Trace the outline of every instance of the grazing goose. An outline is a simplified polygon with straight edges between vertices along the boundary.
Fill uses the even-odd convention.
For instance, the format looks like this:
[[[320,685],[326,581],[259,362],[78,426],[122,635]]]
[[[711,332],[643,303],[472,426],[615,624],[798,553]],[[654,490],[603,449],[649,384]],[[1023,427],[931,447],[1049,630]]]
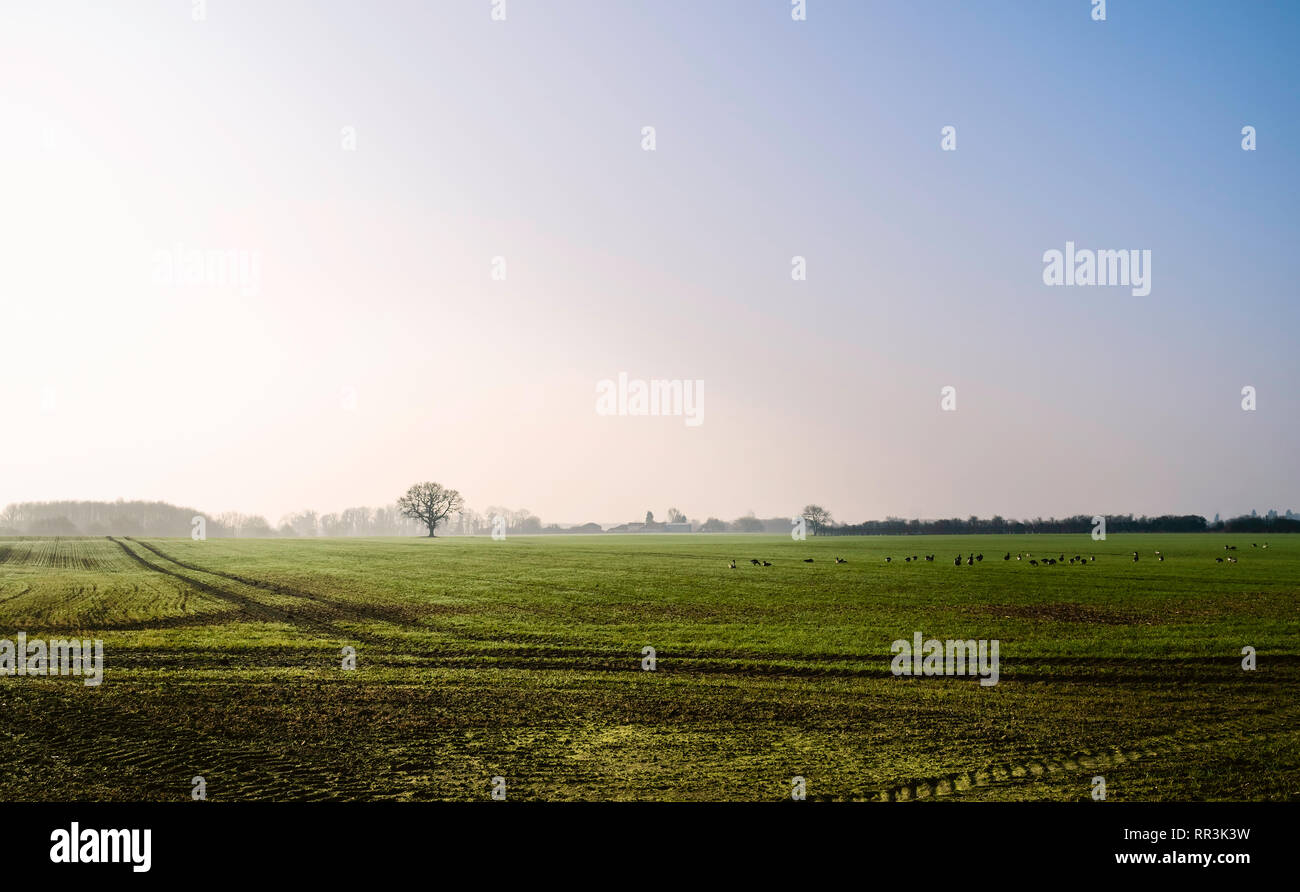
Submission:
[[[887,563],[892,562],[892,557],[888,556],[884,559]]]
[[[835,563],[838,564],[843,564],[848,562],[845,559],[838,557],[835,558]]]
[[[1032,558],[1029,562],[1030,565],[1036,567],[1038,566],[1038,561],[1036,560],[1032,560]]]
[[[755,566],[758,566],[762,563],[757,559],[752,559],[751,558],[750,563]]]
[[[1216,557],[1215,559],[1217,563],[1223,563],[1224,561],[1225,560],[1221,557]]]
[[[772,564],[768,561],[763,561],[761,566],[768,567],[772,566]]]
[[[810,558],[806,558],[805,560],[804,558],[804,562],[809,563],[813,563],[815,559]]]
[[[976,560],[982,562],[983,558],[982,552],[976,556]]]

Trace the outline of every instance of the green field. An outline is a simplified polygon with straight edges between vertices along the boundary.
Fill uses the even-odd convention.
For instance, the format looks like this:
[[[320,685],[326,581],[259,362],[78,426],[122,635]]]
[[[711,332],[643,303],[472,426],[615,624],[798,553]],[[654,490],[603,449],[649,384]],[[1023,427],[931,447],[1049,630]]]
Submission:
[[[1300,538],[1233,535],[993,536],[791,539],[697,534],[490,539],[260,540],[0,539],[0,638],[102,637],[106,656],[103,685],[88,688],[77,678],[0,677],[0,800],[185,800],[201,774],[211,799],[488,799],[493,776],[505,777],[510,800],[788,800],[793,776],[806,777],[808,799],[1088,799],[1094,774],[1104,776],[1109,800],[1300,799]],[[890,673],[891,642],[920,630],[926,637],[1000,640],[1001,681],[991,688],[962,677],[899,678]],[[1095,556],[1095,563],[1034,568],[1006,553]],[[1255,672],[1240,666],[1245,645],[1259,652]],[[356,647],[357,669],[341,668],[343,646]],[[655,672],[641,669],[646,645],[658,651]],[[983,553],[974,567],[952,565],[956,554]],[[1239,563],[1215,563],[1233,543]],[[903,557],[928,553],[937,560],[905,564]]]

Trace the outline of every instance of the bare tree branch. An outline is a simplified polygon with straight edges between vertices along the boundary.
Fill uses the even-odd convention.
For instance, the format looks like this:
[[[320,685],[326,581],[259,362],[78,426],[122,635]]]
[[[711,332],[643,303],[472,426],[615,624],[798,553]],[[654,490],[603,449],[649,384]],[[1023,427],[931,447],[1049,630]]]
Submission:
[[[463,506],[463,501],[458,491],[444,488],[440,483],[426,482],[411,486],[405,495],[398,499],[397,505],[402,514],[424,523],[428,529],[428,537],[434,537],[437,524],[442,521],[450,514]]]

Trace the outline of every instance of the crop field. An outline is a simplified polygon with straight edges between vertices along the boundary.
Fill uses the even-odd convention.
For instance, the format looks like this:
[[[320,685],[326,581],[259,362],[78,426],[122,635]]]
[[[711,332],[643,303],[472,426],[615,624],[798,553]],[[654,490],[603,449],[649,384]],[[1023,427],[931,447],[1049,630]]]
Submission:
[[[0,639],[100,638],[104,643],[103,683],[92,687],[75,677],[0,676],[0,800],[187,800],[199,775],[211,800],[487,800],[499,776],[510,800],[789,800],[794,776],[804,777],[809,800],[1089,799],[1094,776],[1103,776],[1109,800],[1300,799],[1300,537],[1224,535],[1019,536],[811,538],[687,535],[315,540],[0,539]],[[923,637],[998,640],[1001,676],[995,686],[962,676],[899,677],[891,673],[892,642]],[[1246,647],[1256,650],[1256,669],[1242,668]],[[1034,567],[1028,561],[1063,556],[1068,562]],[[972,553],[984,560],[956,567],[954,557]],[[355,669],[343,668],[347,647],[355,648]],[[646,647],[654,648],[654,671],[644,669]]]

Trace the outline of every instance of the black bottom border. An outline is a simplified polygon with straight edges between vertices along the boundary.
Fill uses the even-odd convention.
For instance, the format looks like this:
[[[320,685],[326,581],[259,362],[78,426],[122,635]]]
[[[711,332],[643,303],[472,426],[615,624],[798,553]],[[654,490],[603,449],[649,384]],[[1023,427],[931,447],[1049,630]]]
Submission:
[[[1194,872],[1225,879],[1261,867],[1279,868],[1295,860],[1292,829],[1300,816],[1300,803],[968,803],[832,804],[807,801],[765,804],[531,803],[11,803],[0,806],[9,828],[0,834],[0,856],[8,870],[57,877],[114,876],[127,882],[224,877],[244,879],[375,878],[375,871],[430,871],[437,877],[453,864],[491,876],[542,876],[679,881],[784,873],[799,876],[976,878],[988,870],[1042,876],[1041,869],[1185,877]],[[79,836],[87,830],[150,829],[150,870],[136,872],[130,863],[55,862],[61,830],[70,837],[74,822]],[[1120,862],[1120,856],[1153,854],[1155,863]],[[1248,863],[1222,861],[1219,856],[1247,855]]]

